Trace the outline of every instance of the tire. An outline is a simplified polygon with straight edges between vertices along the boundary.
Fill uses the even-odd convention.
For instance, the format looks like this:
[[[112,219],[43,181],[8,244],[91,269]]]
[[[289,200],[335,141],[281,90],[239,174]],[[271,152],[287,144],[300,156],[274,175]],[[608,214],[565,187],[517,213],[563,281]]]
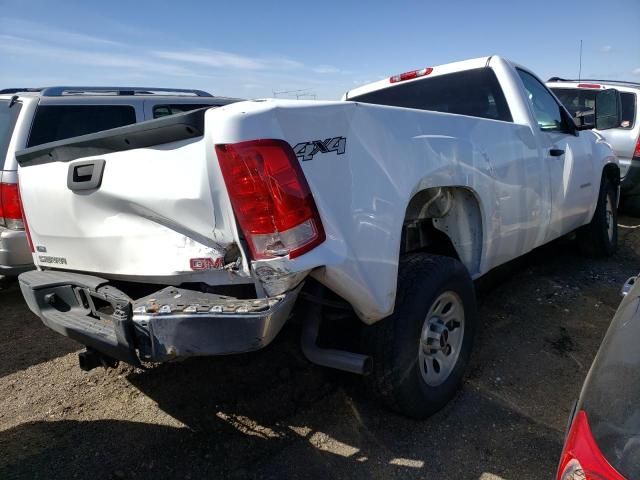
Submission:
[[[459,388],[470,357],[476,321],[476,307],[473,283],[465,267],[456,259],[435,255],[417,253],[403,256],[400,261],[394,314],[363,330],[363,348],[373,359],[373,372],[365,378],[372,393],[383,405],[398,413],[412,418],[423,419],[435,413],[445,406]],[[433,337],[427,339],[427,333]]]
[[[577,235],[578,246],[583,254],[594,257],[605,257],[613,255],[617,249],[618,232],[617,223],[617,201],[618,189],[613,185],[609,179],[603,177],[600,188],[598,202],[591,222],[578,230]]]

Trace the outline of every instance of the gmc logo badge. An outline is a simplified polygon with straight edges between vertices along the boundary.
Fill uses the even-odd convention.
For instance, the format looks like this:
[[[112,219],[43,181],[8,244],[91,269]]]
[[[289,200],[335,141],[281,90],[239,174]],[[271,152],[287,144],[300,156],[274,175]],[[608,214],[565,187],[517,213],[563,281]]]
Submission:
[[[215,259],[207,258],[194,258],[190,259],[190,268],[195,271],[208,270],[218,270],[223,269],[224,265],[223,259],[224,258],[220,257]]]

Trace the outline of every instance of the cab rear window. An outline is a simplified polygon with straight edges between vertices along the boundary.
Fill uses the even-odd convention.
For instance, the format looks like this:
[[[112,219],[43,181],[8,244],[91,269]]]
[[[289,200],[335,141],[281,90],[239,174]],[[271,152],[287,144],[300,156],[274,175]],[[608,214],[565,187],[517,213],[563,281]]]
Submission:
[[[497,78],[491,68],[481,68],[442,75],[430,78],[426,77],[416,81],[409,82],[358,96],[350,97],[349,100],[367,103],[418,109],[457,114],[511,122],[512,117],[504,95]]]
[[[33,122],[27,146],[30,147],[46,143],[97,132],[136,123],[135,110],[133,106],[125,105],[43,105],[38,107]]]

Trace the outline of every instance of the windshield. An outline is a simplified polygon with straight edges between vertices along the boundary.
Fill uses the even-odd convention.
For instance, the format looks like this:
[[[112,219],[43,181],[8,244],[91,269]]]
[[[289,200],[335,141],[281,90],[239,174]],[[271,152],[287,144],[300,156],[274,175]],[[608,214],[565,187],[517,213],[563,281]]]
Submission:
[[[609,462],[619,471],[628,478],[640,478],[640,384],[638,377],[640,370],[640,349],[638,345],[640,338],[640,288],[635,288],[635,298],[626,298],[611,324],[594,362],[583,390],[580,408],[586,412],[590,426],[596,442]]]
[[[4,169],[4,164],[14,127],[21,107],[21,103],[15,103],[9,108],[10,100],[0,100],[0,170]]]

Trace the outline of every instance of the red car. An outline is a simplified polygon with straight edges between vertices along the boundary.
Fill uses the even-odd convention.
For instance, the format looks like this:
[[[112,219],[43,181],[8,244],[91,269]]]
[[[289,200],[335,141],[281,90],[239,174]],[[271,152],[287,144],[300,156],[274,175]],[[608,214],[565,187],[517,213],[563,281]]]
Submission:
[[[557,480],[640,480],[640,277],[633,277],[628,280],[623,289],[624,298],[616,313],[588,374],[578,401],[575,406],[557,474]]]

